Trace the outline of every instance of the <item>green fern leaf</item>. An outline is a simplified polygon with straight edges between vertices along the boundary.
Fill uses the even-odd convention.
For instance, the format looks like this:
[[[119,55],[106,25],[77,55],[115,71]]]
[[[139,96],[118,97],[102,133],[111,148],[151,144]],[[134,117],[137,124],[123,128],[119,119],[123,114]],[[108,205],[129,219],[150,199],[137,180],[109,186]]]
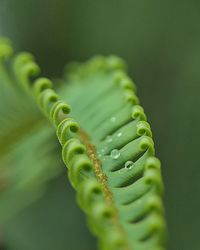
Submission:
[[[62,170],[58,166],[57,150],[58,146],[54,138],[52,129],[46,122],[33,101],[21,88],[17,83],[14,77],[12,69],[8,59],[12,56],[12,48],[10,42],[6,39],[1,39],[0,42],[0,125],[0,224],[5,223],[7,219],[42,195],[45,189],[47,181],[50,180],[59,174]]]
[[[44,113],[55,127],[58,138],[62,147],[62,158],[68,169],[69,178],[73,186],[77,191],[78,203],[87,215],[89,225],[93,233],[98,237],[100,248],[107,250],[125,249],[152,250],[164,249],[165,243],[165,223],[163,217],[162,194],[163,188],[160,170],[160,162],[154,155],[154,148],[150,126],[146,120],[146,116],[135,93],[135,88],[130,78],[126,75],[123,61],[115,57],[97,57],[84,64],[78,65],[73,63],[66,74],[67,79],[57,94],[52,88],[52,82],[46,78],[41,78],[31,81],[31,77],[38,71],[38,67],[29,54],[23,53],[14,58],[14,72],[17,80],[27,92],[31,93]]]

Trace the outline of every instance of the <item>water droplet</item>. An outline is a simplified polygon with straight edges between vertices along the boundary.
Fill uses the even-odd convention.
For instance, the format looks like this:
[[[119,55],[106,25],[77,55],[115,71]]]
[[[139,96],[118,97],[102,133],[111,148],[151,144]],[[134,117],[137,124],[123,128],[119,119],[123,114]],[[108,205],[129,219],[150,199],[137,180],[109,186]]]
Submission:
[[[100,150],[102,151],[100,152],[105,153],[106,149],[107,151],[107,146],[106,146]]]
[[[135,164],[131,161],[127,161],[125,164],[125,168],[128,169],[132,169],[132,168],[134,165]]]
[[[113,149],[111,152],[111,157],[114,159],[118,159],[120,155],[120,151],[117,149]]]
[[[111,120],[110,118],[111,122],[115,122],[116,121],[116,117],[111,117]]]
[[[107,136],[106,139],[106,141],[110,143],[111,141],[112,143],[112,137],[111,136]]]
[[[122,132],[118,132],[120,133],[117,133],[117,137],[121,137],[122,136]]]

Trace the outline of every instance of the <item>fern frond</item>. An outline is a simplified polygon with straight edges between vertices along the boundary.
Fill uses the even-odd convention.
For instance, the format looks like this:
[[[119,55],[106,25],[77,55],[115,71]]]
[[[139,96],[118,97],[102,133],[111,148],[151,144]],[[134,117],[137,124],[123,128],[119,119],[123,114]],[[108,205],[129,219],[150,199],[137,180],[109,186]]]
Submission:
[[[58,166],[57,145],[53,135],[53,129],[48,125],[33,101],[21,88],[13,74],[12,65],[9,63],[12,57],[13,50],[10,42],[6,39],[0,39],[0,220],[1,224],[6,222],[8,218],[41,196],[46,186],[47,181],[58,175],[61,170]]]
[[[162,193],[163,187],[160,170],[160,162],[154,155],[154,148],[150,126],[146,120],[146,116],[135,93],[135,88],[130,78],[126,75],[123,61],[115,57],[97,57],[82,65],[72,65],[67,75],[67,83],[63,85],[58,94],[53,90],[51,81],[46,78],[41,78],[31,81],[32,73],[38,73],[38,67],[31,56],[21,53],[14,59],[14,71],[17,81],[34,97],[42,111],[50,120],[56,129],[57,136],[62,146],[62,158],[68,169],[69,178],[73,186],[77,191],[78,203],[87,215],[89,225],[93,233],[98,237],[101,249],[110,250],[122,249],[147,250],[160,250],[165,248],[165,223],[163,217]]]

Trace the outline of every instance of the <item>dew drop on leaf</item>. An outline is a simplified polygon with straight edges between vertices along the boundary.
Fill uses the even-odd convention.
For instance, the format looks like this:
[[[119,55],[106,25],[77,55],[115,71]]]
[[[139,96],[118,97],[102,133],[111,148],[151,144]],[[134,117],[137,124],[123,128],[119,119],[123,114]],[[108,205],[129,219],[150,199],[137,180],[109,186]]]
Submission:
[[[108,148],[106,145],[105,147],[101,149],[101,153],[104,154]]]
[[[134,165],[135,164],[131,161],[127,161],[125,164],[125,168],[128,169],[132,169],[132,168]]]
[[[111,120],[110,118],[111,122],[115,122],[116,121],[116,117],[111,117]]]
[[[122,136],[122,132],[118,132],[120,133],[117,133],[117,137],[121,137]]]
[[[117,149],[113,149],[111,152],[111,157],[114,159],[118,159],[120,155],[120,151]]]

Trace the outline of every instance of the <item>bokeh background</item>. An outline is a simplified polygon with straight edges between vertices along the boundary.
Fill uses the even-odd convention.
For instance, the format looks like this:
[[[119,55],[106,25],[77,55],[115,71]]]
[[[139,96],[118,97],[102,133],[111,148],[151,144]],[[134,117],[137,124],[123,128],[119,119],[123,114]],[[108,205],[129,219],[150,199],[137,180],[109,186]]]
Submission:
[[[166,1],[160,0],[103,0],[99,1],[89,0],[0,0],[0,34],[11,38],[18,50],[28,50],[35,55],[45,74],[51,77],[61,76],[66,63],[73,60],[83,61],[96,54],[115,54],[122,57],[127,62],[130,73],[137,85],[138,94],[147,114],[153,130],[157,155],[162,160],[162,169],[165,186],[165,195],[164,199],[168,228],[168,250],[200,250],[199,230],[200,220],[200,168],[199,163],[200,149],[199,145],[200,139],[200,26],[200,1],[194,0],[171,0]],[[86,250],[95,249],[95,240],[88,231],[85,225],[85,218],[75,203],[75,195],[66,178],[64,169],[61,175],[49,183],[47,193],[36,202],[28,207],[9,221],[2,232],[6,250],[62,250],[67,249],[74,250],[79,249]]]

